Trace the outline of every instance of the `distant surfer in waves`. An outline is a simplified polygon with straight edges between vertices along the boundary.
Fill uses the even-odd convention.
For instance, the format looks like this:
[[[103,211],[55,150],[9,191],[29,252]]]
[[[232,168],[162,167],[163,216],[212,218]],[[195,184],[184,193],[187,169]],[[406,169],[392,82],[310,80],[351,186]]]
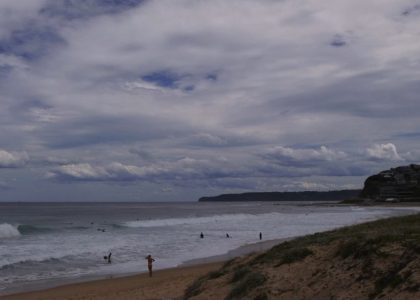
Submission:
[[[153,263],[155,260],[155,258],[154,260],[150,254],[145,258],[147,260],[148,264],[149,277],[152,277],[152,271]]]
[[[230,236],[227,232],[226,234],[226,238],[230,238]]]
[[[259,235],[259,239],[262,240],[262,233],[260,231]]]
[[[202,231],[200,234],[200,238],[204,238],[204,235]]]

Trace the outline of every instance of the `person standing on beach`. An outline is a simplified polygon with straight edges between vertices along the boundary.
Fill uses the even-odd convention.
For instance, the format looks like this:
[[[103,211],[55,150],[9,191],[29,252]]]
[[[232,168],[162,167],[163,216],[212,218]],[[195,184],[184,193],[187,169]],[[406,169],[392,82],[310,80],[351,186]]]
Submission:
[[[144,259],[147,259],[148,263],[149,278],[150,277],[152,277],[152,265],[155,260],[155,258],[154,260],[150,254]]]

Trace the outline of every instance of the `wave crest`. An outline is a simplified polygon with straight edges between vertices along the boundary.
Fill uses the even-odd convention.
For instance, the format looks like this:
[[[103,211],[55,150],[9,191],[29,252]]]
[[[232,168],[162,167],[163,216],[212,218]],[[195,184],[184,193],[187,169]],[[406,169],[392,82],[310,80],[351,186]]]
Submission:
[[[19,237],[21,235],[18,229],[10,224],[6,223],[2,223],[4,224],[0,224],[0,239],[7,238]]]
[[[280,215],[277,213],[271,213],[267,214],[258,215],[248,214],[233,214],[219,215],[198,217],[180,218],[155,219],[153,220],[145,220],[129,221],[122,224],[123,226],[128,227],[134,228],[147,227],[145,228],[154,227],[160,227],[182,225],[190,225],[199,224],[220,222],[229,221],[240,221],[247,220],[251,218],[255,218],[266,217],[270,215]]]
[[[31,225],[18,225],[18,227],[17,228],[20,233],[20,234],[24,235],[31,234],[47,232],[52,231],[52,229],[48,228],[39,227]]]

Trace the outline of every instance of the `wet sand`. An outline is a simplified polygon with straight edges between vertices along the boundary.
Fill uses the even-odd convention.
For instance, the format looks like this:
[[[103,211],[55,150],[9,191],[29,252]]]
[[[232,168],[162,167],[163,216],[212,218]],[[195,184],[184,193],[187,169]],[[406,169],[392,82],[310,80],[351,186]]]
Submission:
[[[211,271],[218,269],[222,264],[221,262],[214,263],[188,266],[156,271],[151,279],[146,273],[133,276],[98,280],[61,286],[44,290],[17,294],[0,297],[3,300],[51,300],[55,299],[68,300],[91,300],[140,299],[144,300],[161,299],[180,299],[182,296],[186,287],[199,277]]]

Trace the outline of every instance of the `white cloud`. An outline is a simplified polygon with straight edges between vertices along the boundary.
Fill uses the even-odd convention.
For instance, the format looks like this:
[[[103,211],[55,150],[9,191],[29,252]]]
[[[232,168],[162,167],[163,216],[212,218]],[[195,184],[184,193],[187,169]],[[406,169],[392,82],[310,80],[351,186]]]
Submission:
[[[315,162],[318,161],[335,161],[346,158],[347,155],[344,152],[330,149],[325,146],[322,146],[318,149],[296,149],[288,147],[277,146],[268,151],[267,156],[276,159],[280,161],[283,160],[288,161],[290,160],[298,162],[311,161]]]
[[[205,179],[215,177],[222,177],[231,175],[236,170],[231,170],[222,164],[226,162],[220,159],[214,161],[200,160],[187,157],[172,161],[158,162],[143,166],[129,165],[115,162],[105,165],[93,165],[88,163],[70,164],[61,166],[47,173],[47,177],[60,180],[69,181],[128,181],[139,180],[152,181],[157,179],[168,180]]]
[[[0,149],[0,168],[15,168],[20,167],[26,164],[26,163],[29,159],[29,157],[26,152],[10,152],[3,150]]]
[[[396,161],[402,161],[403,159],[398,153],[395,145],[391,143],[386,143],[388,144],[376,144],[366,150],[369,157],[373,159],[385,160]]]

